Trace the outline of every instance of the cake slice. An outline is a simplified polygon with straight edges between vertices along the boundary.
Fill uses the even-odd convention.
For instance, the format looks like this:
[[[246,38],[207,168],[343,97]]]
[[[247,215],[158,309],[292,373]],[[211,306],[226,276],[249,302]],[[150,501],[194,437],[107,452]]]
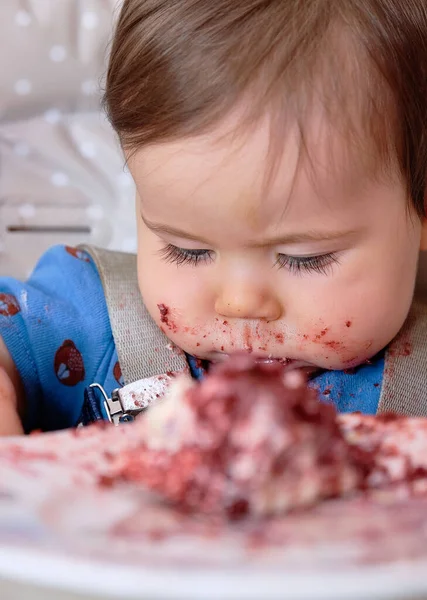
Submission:
[[[139,428],[139,444],[121,453],[114,461],[113,470],[115,478],[144,484],[169,502],[183,509],[237,518],[249,513],[262,516],[279,514],[294,508],[308,506],[322,499],[345,494],[361,486],[365,479],[371,454],[367,451],[367,459],[363,458],[364,452],[347,443],[337,420],[334,407],[319,402],[315,392],[307,388],[303,377],[294,372],[284,376],[281,364],[260,364],[248,355],[238,355],[214,368],[204,381],[198,384],[186,378],[177,379],[166,397],[148,410],[135,426]]]

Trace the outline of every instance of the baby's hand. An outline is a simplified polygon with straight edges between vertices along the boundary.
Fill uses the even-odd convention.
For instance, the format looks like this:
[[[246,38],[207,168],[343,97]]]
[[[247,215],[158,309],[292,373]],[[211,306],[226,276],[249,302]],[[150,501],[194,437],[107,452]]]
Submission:
[[[15,388],[6,370],[0,367],[0,436],[19,435],[24,433],[22,425],[18,413],[18,405]]]

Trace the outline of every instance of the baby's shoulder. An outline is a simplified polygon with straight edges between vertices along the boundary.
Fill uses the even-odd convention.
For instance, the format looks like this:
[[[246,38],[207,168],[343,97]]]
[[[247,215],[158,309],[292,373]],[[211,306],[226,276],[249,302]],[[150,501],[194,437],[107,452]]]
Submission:
[[[78,247],[63,245],[56,245],[47,250],[39,260],[27,282],[29,286],[44,290],[46,294],[58,298],[62,298],[71,303],[74,297],[78,302],[82,302],[86,305],[104,300],[104,293],[98,271],[90,255]]]
[[[33,271],[25,282],[6,277],[0,279],[0,333],[5,339],[11,336],[15,339],[20,330],[26,331],[25,336],[21,331],[20,338],[27,337],[27,345],[33,345],[35,340],[42,338],[45,342],[50,331],[60,338],[69,327],[86,335],[94,328],[109,331],[110,327],[104,291],[97,269],[90,256],[79,248],[63,245],[56,245],[47,250],[38,261]]]
[[[96,269],[90,255],[82,249],[73,246],[63,245],[55,245],[50,248],[41,256],[34,269],[30,277],[31,278],[50,275],[51,277],[61,275],[65,277],[70,274],[76,273],[80,274],[87,271],[89,273],[95,271],[96,275]]]

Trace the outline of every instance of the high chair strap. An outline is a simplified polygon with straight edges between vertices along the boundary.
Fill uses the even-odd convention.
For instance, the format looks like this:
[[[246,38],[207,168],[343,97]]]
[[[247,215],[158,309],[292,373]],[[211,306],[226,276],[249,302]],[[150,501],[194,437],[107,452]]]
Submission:
[[[170,371],[175,372],[188,368],[184,353],[171,345],[168,339],[161,331],[151,317],[142,301],[138,285],[137,274],[136,255],[106,250],[88,245],[82,245],[78,247],[89,254],[93,260],[98,270],[105,294],[111,326],[123,377],[126,384]]]
[[[413,304],[409,315],[404,326],[395,340],[391,344],[386,353],[384,374],[378,413],[392,412],[412,416],[427,416],[427,305],[418,299]]]

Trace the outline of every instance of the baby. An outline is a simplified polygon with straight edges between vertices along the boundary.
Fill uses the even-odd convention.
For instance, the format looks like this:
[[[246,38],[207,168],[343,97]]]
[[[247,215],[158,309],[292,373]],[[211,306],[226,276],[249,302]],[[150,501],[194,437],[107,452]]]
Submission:
[[[401,331],[411,310],[420,249],[427,249],[425,204],[427,159],[427,0],[378,0],[130,0],[125,0],[117,23],[108,72],[105,103],[112,124],[119,136],[137,189],[136,214],[138,225],[138,282],[146,308],[171,341],[190,357],[218,363],[237,350],[252,352],[262,361],[281,360],[288,370],[305,370],[314,386],[341,411],[377,412],[383,381],[386,349]],[[123,382],[100,278],[91,257],[78,249],[55,247],[43,257],[27,283],[0,278],[1,434],[72,427],[79,421],[85,387],[97,380],[109,392]]]

